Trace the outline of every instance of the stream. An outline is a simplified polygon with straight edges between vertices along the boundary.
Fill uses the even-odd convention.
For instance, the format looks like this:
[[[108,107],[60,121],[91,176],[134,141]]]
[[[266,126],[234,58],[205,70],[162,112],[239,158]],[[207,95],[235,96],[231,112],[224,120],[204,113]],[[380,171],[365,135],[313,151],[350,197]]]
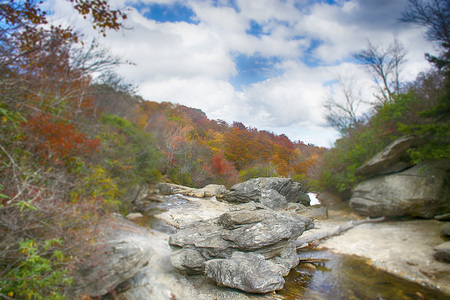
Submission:
[[[327,250],[302,250],[298,252],[300,258],[311,258],[315,262],[309,263],[300,263],[297,267],[293,268],[287,277],[285,277],[286,282],[283,289],[277,292],[277,298],[288,300],[303,299],[365,299],[363,300],[382,299],[446,299],[446,296],[439,292],[394,276],[369,265],[364,259],[354,256],[335,254]],[[139,225],[149,227],[154,230],[170,234],[175,233],[177,229],[154,216],[168,210],[173,207],[189,205],[188,200],[172,196],[165,202],[156,204],[148,207],[144,213],[144,217],[136,221]]]

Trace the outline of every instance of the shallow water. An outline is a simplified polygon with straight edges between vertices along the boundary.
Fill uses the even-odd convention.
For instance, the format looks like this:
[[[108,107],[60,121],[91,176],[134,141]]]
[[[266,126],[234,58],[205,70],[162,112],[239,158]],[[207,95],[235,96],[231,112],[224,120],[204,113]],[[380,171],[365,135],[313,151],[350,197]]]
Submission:
[[[289,275],[285,278],[286,282],[283,290],[277,292],[282,298],[287,300],[300,299],[368,299],[366,300],[379,299],[448,299],[441,293],[396,277],[383,271],[378,270],[370,265],[363,259],[357,257],[344,255],[338,255],[325,250],[315,251],[299,252],[300,258],[307,257],[330,260],[318,263],[302,263],[291,271]]]
[[[441,293],[396,277],[371,266],[363,259],[353,256],[335,254],[326,250],[303,250],[298,253],[300,258],[322,259],[322,262],[302,263],[292,270],[285,280],[284,288],[276,293],[279,298],[287,300],[308,299],[314,300],[319,299],[342,300],[347,299],[370,300],[376,299],[380,300],[385,299],[394,300],[449,299]],[[164,203],[156,203],[148,207],[144,213],[144,217],[137,221],[140,225],[149,227],[154,230],[170,234],[175,233],[177,229],[154,216],[171,208],[189,205],[188,200],[171,195]]]

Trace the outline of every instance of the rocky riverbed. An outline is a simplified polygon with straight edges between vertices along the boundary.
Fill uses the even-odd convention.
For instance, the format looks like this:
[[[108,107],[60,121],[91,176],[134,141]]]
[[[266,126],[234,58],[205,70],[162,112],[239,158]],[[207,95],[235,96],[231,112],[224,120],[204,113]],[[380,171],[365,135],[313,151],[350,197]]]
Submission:
[[[430,288],[439,290],[450,295],[450,264],[437,261],[433,256],[435,247],[445,242],[446,238],[439,233],[444,223],[436,220],[408,219],[406,220],[390,220],[382,222],[363,224],[355,227],[348,231],[320,242],[318,246],[319,249],[327,249],[335,253],[358,256],[367,259],[368,264],[394,275]],[[329,220],[315,220],[316,228],[304,234],[313,234],[317,231],[327,231],[348,221],[359,219],[359,216],[346,210],[329,210]]]
[[[358,256],[368,264],[399,277],[442,292],[442,297],[450,294],[450,268],[449,264],[437,261],[433,258],[434,246],[442,243],[445,239],[438,233],[443,223],[435,220],[400,220],[358,225],[348,231],[320,242],[316,245],[316,249],[327,249],[334,253]],[[250,294],[234,289],[223,287],[219,287],[211,280],[202,275],[184,275],[174,268],[170,260],[171,250],[169,246],[170,234],[151,230],[153,253],[148,264],[124,285],[122,292],[118,293],[115,299],[264,299],[297,299],[286,295],[286,290],[262,295],[256,294]],[[233,204],[219,201],[215,198],[195,198],[175,195],[168,201],[161,205],[168,210],[156,214],[152,217],[179,228],[195,220],[205,220],[217,217],[226,212],[235,208]],[[302,237],[324,231],[328,231],[351,220],[362,219],[347,208],[341,208],[329,211],[329,219],[315,220],[316,227],[305,232]],[[332,299],[323,294],[310,299]],[[422,293],[418,292],[416,297],[421,297]]]

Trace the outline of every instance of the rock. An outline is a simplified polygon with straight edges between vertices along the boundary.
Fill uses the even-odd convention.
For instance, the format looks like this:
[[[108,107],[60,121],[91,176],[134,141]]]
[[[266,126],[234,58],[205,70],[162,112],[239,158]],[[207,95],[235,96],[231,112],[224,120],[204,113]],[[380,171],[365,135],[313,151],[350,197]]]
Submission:
[[[441,234],[445,236],[450,236],[450,223],[445,223],[442,227],[440,231]]]
[[[181,193],[184,195],[198,198],[202,198],[205,197],[205,191],[201,189],[191,189]]]
[[[318,219],[327,219],[328,217],[328,210],[326,206],[322,205],[312,205],[314,206],[309,206],[304,209],[305,210],[296,211],[296,213],[302,216],[310,218],[315,220]]]
[[[123,282],[132,277],[142,269],[147,263],[151,256],[151,236],[147,230],[138,226],[131,222],[121,218],[114,218],[106,221],[97,228],[97,241],[88,252],[89,256],[84,259],[85,263],[78,267],[73,293],[77,295],[94,297],[98,297],[106,294]]]
[[[406,215],[415,217],[432,218],[436,215],[450,210],[450,197],[448,191],[449,186],[445,183],[448,177],[447,166],[441,162],[434,162],[417,165],[400,173],[372,178],[357,185],[350,200],[350,205],[358,214],[371,217],[390,216],[402,216]]]
[[[270,189],[272,190],[261,190],[261,192],[259,202],[268,207],[272,209],[277,210],[282,209],[286,207],[288,203],[285,197],[280,194],[275,190]]]
[[[305,205],[309,205],[310,201],[309,197],[302,189],[301,185],[289,178],[282,178],[271,177],[267,178],[259,178],[251,179],[245,182],[234,185],[231,187],[231,191],[225,196],[225,200],[232,203],[262,202],[261,199],[271,207],[281,209],[285,207],[288,202],[293,203],[300,203]],[[278,196],[279,195],[284,196],[284,199]],[[278,194],[271,192],[266,191],[274,191]],[[273,199],[268,199],[268,197],[273,197]]]
[[[170,237],[169,242],[172,248],[171,261],[175,268],[188,274],[200,274],[205,269],[206,263],[212,260],[223,259],[218,262],[211,264],[208,272],[222,284],[229,286],[235,283],[228,283],[227,274],[220,275],[221,270],[210,270],[214,266],[234,268],[236,260],[229,262],[222,261],[232,259],[234,252],[241,252],[252,253],[270,262],[272,270],[276,270],[278,276],[287,275],[290,269],[298,265],[298,259],[293,243],[304,231],[314,227],[311,219],[293,214],[283,214],[275,212],[260,204],[246,204],[244,209],[227,212],[216,218],[191,223]],[[274,286],[272,280],[263,286]],[[259,292],[264,293],[266,289],[262,288]],[[226,277],[219,280],[219,275]],[[244,259],[239,255],[239,260]]]
[[[130,204],[136,206],[141,206],[144,204],[144,200],[148,197],[149,188],[148,184],[142,183],[144,184],[138,185],[139,184],[134,184],[126,190],[124,194],[122,195],[121,200],[122,203]]]
[[[212,197],[214,196],[219,199],[224,198],[229,191],[228,191],[224,185],[222,185],[210,184],[201,189],[204,191],[205,195],[205,197]]]
[[[320,203],[324,205],[329,205],[327,206],[338,204],[342,202],[342,199],[339,197],[331,193],[327,192],[321,192],[316,195],[316,197],[320,202]]]
[[[297,212],[305,210],[307,208],[306,206],[299,203],[288,203],[286,207],[283,209],[286,211],[292,211]]]
[[[408,162],[404,161],[401,162],[401,160],[407,157],[407,150],[419,144],[419,140],[418,137],[412,135],[408,135],[398,139],[385,148],[385,149],[374,157],[368,162],[356,170],[355,174],[363,176],[371,176],[379,174],[388,174],[394,172],[398,172],[412,166],[412,164]]]
[[[151,241],[152,252],[150,256],[148,264],[132,278],[125,282],[128,287],[125,291],[119,292],[106,299],[137,300],[149,299],[154,300],[163,300],[176,299],[181,300],[185,299],[206,300],[216,299],[225,300],[255,300],[257,295],[245,293],[236,289],[227,289],[218,287],[213,281],[204,276],[186,276],[175,269],[170,262],[170,257],[171,251],[168,243],[169,235],[156,231],[150,230],[152,238]],[[273,298],[264,296],[264,300],[276,300]],[[73,297],[69,299],[77,299],[79,298]]]
[[[437,220],[444,221],[450,221],[450,213],[447,213],[445,214],[436,215],[434,218]]]
[[[212,184],[208,185],[203,188],[199,189],[187,187],[179,185],[168,183],[160,183],[155,186],[155,188],[158,192],[163,195],[167,195],[180,194],[193,197],[201,198],[208,197],[212,197],[223,198],[228,192],[225,186]]]
[[[237,251],[233,253],[232,257],[228,259],[215,259],[207,261],[204,265],[205,271],[205,275],[209,278],[213,279],[219,286],[225,286],[239,289],[251,293],[266,293],[268,292],[282,289],[285,281],[281,275],[275,271],[276,267],[272,262],[265,260],[263,255],[252,253],[246,253]]]
[[[127,215],[126,218],[127,219],[131,221],[134,220],[144,217],[143,216],[141,213],[131,213]]]
[[[445,243],[438,245],[433,249],[437,251],[433,255],[435,259],[439,261],[450,263],[450,242],[445,242]]]

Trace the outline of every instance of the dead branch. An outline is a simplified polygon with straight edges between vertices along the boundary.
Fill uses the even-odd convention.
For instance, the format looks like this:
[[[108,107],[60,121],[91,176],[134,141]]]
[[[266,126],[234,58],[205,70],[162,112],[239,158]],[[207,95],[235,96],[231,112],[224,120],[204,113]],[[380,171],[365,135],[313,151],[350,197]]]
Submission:
[[[338,226],[332,230],[327,232],[323,232],[315,234],[305,237],[301,237],[294,242],[294,246],[298,249],[303,248],[312,242],[324,239],[334,236],[339,235],[344,232],[358,225],[366,223],[373,223],[385,221],[385,217],[378,218],[370,219],[368,218],[364,220],[354,221],[349,222]]]

